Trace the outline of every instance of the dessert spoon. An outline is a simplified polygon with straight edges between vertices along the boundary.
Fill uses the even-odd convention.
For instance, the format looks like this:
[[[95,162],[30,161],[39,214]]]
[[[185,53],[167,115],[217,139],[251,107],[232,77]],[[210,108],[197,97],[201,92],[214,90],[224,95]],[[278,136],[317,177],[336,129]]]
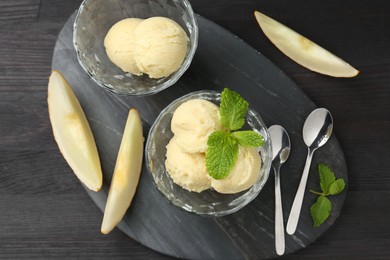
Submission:
[[[286,229],[287,233],[291,235],[295,233],[297,227],[302,205],[304,195],[308,176],[312,158],[315,151],[326,143],[330,137],[332,133],[333,127],[333,121],[332,117],[330,113],[327,109],[323,108],[319,108],[310,113],[305,122],[303,128],[303,137],[304,141],[308,148],[308,153],[305,165],[301,179],[291,210],[288,220]]]
[[[282,205],[280,183],[280,168],[282,164],[286,161],[289,155],[291,145],[289,136],[286,130],[282,126],[278,125],[272,125],[268,130],[270,134],[272,147],[272,166],[274,171],[275,177],[275,245],[276,251],[278,255],[283,255],[285,250],[284,224],[283,217]]]

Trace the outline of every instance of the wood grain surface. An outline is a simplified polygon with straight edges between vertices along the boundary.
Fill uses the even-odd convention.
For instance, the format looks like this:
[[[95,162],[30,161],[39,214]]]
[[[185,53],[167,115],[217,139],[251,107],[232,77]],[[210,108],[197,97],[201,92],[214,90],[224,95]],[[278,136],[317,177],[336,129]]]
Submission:
[[[315,242],[304,249],[283,258],[290,259],[388,259],[390,255],[390,94],[390,21],[389,4],[387,0],[333,1],[315,1],[303,0],[291,1],[217,0],[213,1],[191,0],[193,7],[196,12],[226,28],[260,51],[293,79],[316,104],[327,108],[332,112],[335,122],[335,132],[346,156],[349,172],[349,191],[341,214],[331,229]],[[57,35],[67,19],[79,6],[81,0],[1,0],[0,5],[0,258],[48,258],[106,258],[167,259],[169,258],[142,246],[117,230],[106,236],[100,235],[101,212],[92,202],[69,168],[59,152],[53,138],[47,112],[47,79],[50,73],[52,55]],[[353,79],[336,79],[310,72],[290,60],[278,51],[263,35],[254,20],[253,13],[255,8],[290,26],[346,60],[362,72]]]

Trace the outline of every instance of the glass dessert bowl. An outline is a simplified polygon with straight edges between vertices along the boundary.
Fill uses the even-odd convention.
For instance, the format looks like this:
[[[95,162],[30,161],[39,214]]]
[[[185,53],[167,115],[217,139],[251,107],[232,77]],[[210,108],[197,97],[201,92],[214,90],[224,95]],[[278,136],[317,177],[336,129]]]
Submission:
[[[165,162],[166,158],[167,146],[174,134],[171,130],[171,120],[176,109],[182,104],[193,99],[204,99],[210,101],[215,104],[219,105],[221,94],[215,91],[198,91],[186,95],[174,101],[162,111],[152,126],[149,133],[145,151],[146,164],[148,171],[152,176],[155,185],[160,192],[167,198],[169,202],[184,210],[201,215],[216,216],[224,216],[235,212],[242,208],[255,198],[263,188],[268,178],[270,170],[272,156],[271,145],[271,141],[266,127],[258,113],[250,107],[245,119],[246,121],[243,130],[253,130],[259,133],[264,139],[264,145],[258,148],[261,159],[261,163],[260,176],[250,188],[241,192],[232,194],[222,194],[212,189],[208,189],[199,193],[189,191],[174,183],[169,173],[167,172]]]
[[[89,76],[101,87],[112,92],[124,95],[141,96],[154,94],[171,86],[183,75],[190,65],[196,50],[198,41],[198,30],[196,18],[191,6],[187,0],[170,0],[166,1],[150,0],[115,0],[111,1],[101,0],[84,0],[80,6],[74,23],[73,34],[73,42],[77,55],[79,63]],[[150,78],[148,75],[136,76],[130,73],[124,71],[111,62],[105,50],[104,41],[106,35],[112,26],[116,23],[127,18],[140,18],[145,19],[159,16],[168,18],[174,21],[182,27],[187,35],[188,39],[187,49],[184,60],[178,70],[168,76],[157,79]]]

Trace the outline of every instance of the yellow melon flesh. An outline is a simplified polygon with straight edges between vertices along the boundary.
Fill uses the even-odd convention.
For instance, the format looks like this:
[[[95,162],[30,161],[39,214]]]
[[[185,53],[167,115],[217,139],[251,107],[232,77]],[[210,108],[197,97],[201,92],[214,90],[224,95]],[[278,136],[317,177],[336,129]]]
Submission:
[[[122,139],[113,175],[105,209],[101,230],[102,234],[108,234],[121,220],[125,214],[131,203],[136,191],[140,177],[143,154],[143,142],[142,125],[139,113],[134,109],[130,109]]]
[[[360,72],[338,57],[301,35],[275,20],[255,10],[255,15],[256,19],[264,33],[277,48],[290,58],[299,64],[313,71],[323,74],[335,77],[354,77]]]
[[[61,73],[57,71],[53,71],[49,79],[48,90],[48,103],[49,115],[55,139],[62,154],[67,162],[81,182],[85,184],[90,190],[98,191],[102,185],[102,174],[101,167],[96,145],[89,124],[80,104],[72,89]]]

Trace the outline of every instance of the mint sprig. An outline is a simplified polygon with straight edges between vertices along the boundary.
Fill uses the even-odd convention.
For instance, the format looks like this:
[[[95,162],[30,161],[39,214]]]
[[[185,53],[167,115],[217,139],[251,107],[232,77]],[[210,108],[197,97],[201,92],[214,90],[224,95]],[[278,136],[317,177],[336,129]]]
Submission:
[[[314,227],[318,227],[326,221],[329,216],[332,206],[331,202],[326,196],[332,195],[336,195],[340,193],[344,190],[345,186],[345,181],[341,178],[336,179],[336,178],[333,172],[326,164],[320,163],[318,166],[318,170],[320,177],[320,185],[322,192],[315,191],[311,190],[309,191],[319,196],[316,201],[311,207],[310,210],[314,225]]]
[[[264,140],[262,136],[256,132],[251,130],[235,131],[242,128],[245,123],[245,116],[248,110],[249,104],[236,92],[226,88],[221,92],[220,113],[220,121],[225,130],[214,131],[208,138],[206,154],[206,167],[209,175],[215,179],[222,179],[228,176],[235,164],[238,156],[239,146],[248,147],[258,147],[264,144]]]

